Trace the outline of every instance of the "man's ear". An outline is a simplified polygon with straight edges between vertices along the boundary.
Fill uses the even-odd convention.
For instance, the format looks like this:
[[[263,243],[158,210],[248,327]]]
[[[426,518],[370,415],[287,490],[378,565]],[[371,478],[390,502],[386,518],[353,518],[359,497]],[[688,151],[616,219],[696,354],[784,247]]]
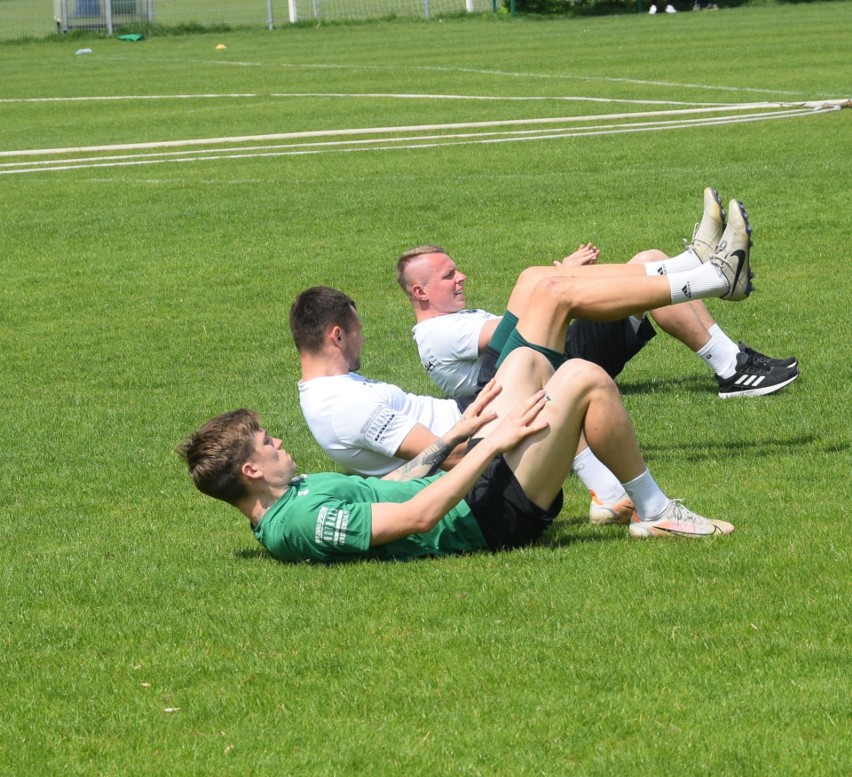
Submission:
[[[414,299],[418,301],[423,302],[428,301],[428,294],[425,289],[423,285],[419,284],[413,284],[411,287],[411,294]]]
[[[339,325],[335,325],[329,330],[328,337],[330,342],[338,346],[343,340],[343,329]]]
[[[262,477],[262,472],[256,468],[254,464],[250,461],[247,461],[241,466],[240,471],[245,478],[249,480],[256,480]]]

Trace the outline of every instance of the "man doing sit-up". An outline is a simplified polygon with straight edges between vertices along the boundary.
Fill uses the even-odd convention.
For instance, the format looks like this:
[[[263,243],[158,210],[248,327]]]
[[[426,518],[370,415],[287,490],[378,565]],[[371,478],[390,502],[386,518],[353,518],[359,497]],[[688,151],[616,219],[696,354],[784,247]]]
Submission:
[[[295,462],[279,440],[269,435],[252,411],[240,410],[212,418],[178,447],[196,487],[202,492],[236,506],[249,520],[255,537],[272,556],[285,561],[339,562],[360,558],[405,559],[520,547],[535,542],[559,513],[562,502],[562,484],[569,473],[581,430],[599,457],[622,479],[637,508],[629,536],[706,538],[733,532],[733,524],[701,517],[664,494],[645,465],[615,385],[602,369],[583,360],[570,360],[555,370],[545,352],[521,345],[508,355],[496,378],[452,428],[401,469],[382,479],[332,473],[298,475]],[[450,472],[433,474],[442,457],[475,433],[477,442]]]

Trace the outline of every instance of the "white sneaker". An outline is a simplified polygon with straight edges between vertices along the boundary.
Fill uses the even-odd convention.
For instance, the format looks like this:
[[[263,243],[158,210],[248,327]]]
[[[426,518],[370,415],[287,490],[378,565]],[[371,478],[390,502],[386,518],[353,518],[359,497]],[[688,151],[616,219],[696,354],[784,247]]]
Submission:
[[[676,9],[670,4],[668,4],[665,8],[665,13],[670,14],[672,14],[677,13]]]
[[[729,291],[720,298],[735,301],[745,300],[753,290],[752,279],[754,275],[750,268],[750,249],[752,245],[751,237],[752,229],[749,222],[748,215],[739,200],[731,200],[728,209],[728,221],[719,244],[710,260],[725,277],[729,284]]]
[[[734,530],[734,526],[726,521],[708,519],[692,512],[678,501],[670,500],[668,505],[657,519],[642,521],[634,514],[629,527],[629,537],[640,539],[656,537],[671,538],[683,537],[688,538],[702,538],[716,535],[731,534]]]
[[[595,525],[627,525],[634,514],[634,505],[630,497],[626,496],[617,502],[611,503],[602,502],[594,491],[590,491],[592,499],[590,504],[589,513],[590,522]]]
[[[657,9],[656,5],[651,5],[649,11],[649,15],[654,15],[657,13]]]
[[[703,194],[704,204],[701,221],[695,225],[692,240],[688,245],[702,263],[709,262],[722,238],[726,225],[726,214],[717,190],[712,187],[706,187]]]

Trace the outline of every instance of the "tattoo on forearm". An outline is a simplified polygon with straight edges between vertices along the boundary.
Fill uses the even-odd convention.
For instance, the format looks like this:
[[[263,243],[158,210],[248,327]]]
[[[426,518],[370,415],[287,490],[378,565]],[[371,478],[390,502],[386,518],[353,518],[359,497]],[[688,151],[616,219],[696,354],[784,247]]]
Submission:
[[[439,438],[417,456],[386,476],[390,480],[406,480],[433,475],[437,472],[441,465],[455,448],[455,444]]]

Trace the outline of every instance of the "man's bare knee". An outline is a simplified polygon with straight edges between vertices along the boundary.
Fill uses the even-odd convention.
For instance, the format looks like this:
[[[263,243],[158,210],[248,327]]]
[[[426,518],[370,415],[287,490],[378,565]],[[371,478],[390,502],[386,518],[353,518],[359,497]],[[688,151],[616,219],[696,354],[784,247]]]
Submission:
[[[628,262],[628,264],[642,264],[652,262],[664,261],[670,257],[662,251],[657,249],[647,249],[649,250],[642,251],[633,256]]]
[[[556,372],[548,385],[548,391],[556,393],[565,393],[578,394],[594,390],[617,391],[617,387],[611,377],[599,366],[583,359],[569,359]]]
[[[515,289],[524,289],[530,294],[541,279],[554,275],[554,271],[552,267],[536,266],[529,266],[520,273],[516,282]]]
[[[565,276],[556,276],[553,275],[540,279],[536,284],[531,297],[531,304],[536,311],[547,311],[554,321],[556,314],[571,317],[572,312],[578,304],[578,288],[580,284],[576,278]]]
[[[546,357],[541,353],[529,347],[521,347],[513,350],[506,356],[497,373],[497,380],[500,384],[500,375],[524,374],[541,375],[547,379],[553,373],[553,369]]]

